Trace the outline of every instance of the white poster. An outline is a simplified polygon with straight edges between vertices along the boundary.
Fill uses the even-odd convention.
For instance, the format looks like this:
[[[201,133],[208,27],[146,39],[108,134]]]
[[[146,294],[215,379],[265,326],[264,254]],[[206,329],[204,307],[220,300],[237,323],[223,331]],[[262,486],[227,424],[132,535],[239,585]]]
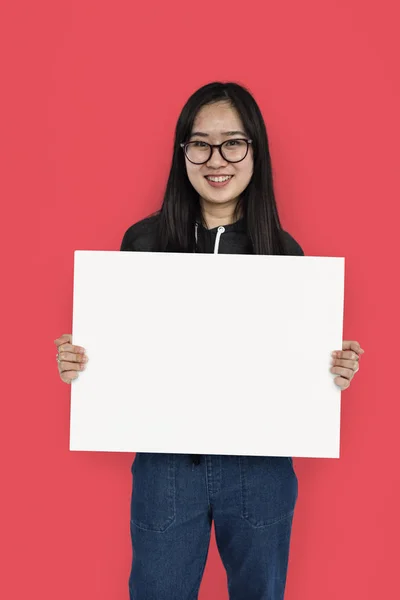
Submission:
[[[76,251],[74,265],[73,320],[73,344],[85,347],[89,360],[86,368],[71,385],[70,450],[130,452],[153,452],[339,458],[341,390],[334,382],[335,375],[331,373],[331,352],[342,348],[344,292],[344,258],[322,257],[96,251]]]

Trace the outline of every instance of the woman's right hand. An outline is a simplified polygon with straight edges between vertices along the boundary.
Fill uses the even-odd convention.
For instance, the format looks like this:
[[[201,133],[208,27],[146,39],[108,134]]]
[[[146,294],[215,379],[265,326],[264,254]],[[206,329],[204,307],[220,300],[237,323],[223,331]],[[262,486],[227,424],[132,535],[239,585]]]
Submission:
[[[64,334],[58,338],[54,342],[56,345],[60,359],[60,362],[57,361],[60,377],[62,381],[69,384],[79,376],[79,372],[85,369],[86,363],[88,360],[83,347],[72,345],[72,334]]]

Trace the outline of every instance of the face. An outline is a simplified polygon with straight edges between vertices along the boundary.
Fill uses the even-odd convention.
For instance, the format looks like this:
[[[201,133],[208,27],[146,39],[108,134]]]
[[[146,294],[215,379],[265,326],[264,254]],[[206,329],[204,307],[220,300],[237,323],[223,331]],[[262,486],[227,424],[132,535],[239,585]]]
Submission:
[[[199,165],[191,163],[185,156],[186,167],[189,180],[200,196],[200,203],[213,205],[236,204],[241,194],[250,182],[253,172],[253,152],[252,145],[249,145],[248,154],[241,162],[231,163],[224,159],[218,149],[214,147],[212,155],[208,162]],[[226,103],[220,103],[204,106],[200,109],[195,119],[191,136],[187,141],[207,142],[211,144],[219,144],[225,141],[243,138],[248,139],[240,118],[236,110]],[[230,175],[229,182],[215,186],[207,178],[207,176]]]

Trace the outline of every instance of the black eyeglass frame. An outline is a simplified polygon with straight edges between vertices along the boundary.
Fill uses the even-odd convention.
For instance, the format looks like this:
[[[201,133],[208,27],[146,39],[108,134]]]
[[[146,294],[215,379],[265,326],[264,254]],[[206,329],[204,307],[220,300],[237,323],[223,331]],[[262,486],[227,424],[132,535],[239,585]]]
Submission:
[[[194,141],[190,142],[186,142],[180,143],[180,147],[182,148],[187,159],[193,164],[199,165],[204,164],[210,160],[212,156],[214,148],[217,148],[223,159],[230,163],[237,163],[243,161],[246,157],[248,153],[249,149],[249,145],[253,143],[253,140],[249,139],[241,138],[233,138],[235,139],[227,140],[220,144],[210,144],[203,141],[201,142],[209,146],[210,153],[207,159],[201,162],[195,162],[189,159],[187,155],[186,148],[190,144],[196,143]],[[222,146],[233,141],[245,141],[247,145],[245,156],[242,159],[233,161],[228,159],[223,155],[222,150]]]

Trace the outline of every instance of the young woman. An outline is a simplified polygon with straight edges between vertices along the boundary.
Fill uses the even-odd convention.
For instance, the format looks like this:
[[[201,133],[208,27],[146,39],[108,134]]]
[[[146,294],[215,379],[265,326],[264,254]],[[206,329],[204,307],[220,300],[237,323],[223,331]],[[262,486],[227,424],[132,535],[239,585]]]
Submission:
[[[291,457],[274,457],[137,453],[132,465],[133,483],[131,506],[131,532],[133,555],[129,586],[131,600],[192,600],[197,598],[209,547],[211,524],[214,519],[217,544],[227,575],[230,600],[282,600],[284,596],[292,522],[298,491],[298,484]],[[161,211],[127,228],[121,244],[122,251],[151,251],[304,255],[302,248],[292,236],[281,227],[274,194],[271,162],[266,128],[259,108],[249,91],[236,83],[216,83],[207,84],[194,93],[184,106],[177,122],[172,162]],[[343,342],[342,349],[333,354],[331,372],[338,374],[334,382],[343,389],[347,388],[359,366],[359,358],[363,352],[358,342]],[[73,381],[84,367],[85,356],[81,347],[72,345],[71,334],[56,339],[60,377],[66,383]]]

